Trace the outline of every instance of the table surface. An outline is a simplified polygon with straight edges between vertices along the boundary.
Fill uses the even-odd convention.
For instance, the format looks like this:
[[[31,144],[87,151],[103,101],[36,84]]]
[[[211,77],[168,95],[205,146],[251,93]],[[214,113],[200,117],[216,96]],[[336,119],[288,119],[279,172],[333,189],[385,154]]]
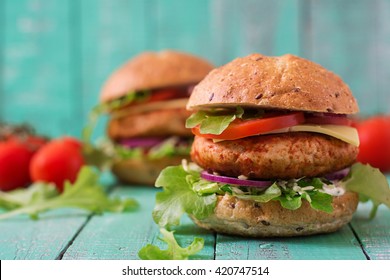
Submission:
[[[101,215],[91,215],[83,211],[75,209],[59,209],[44,213],[37,221],[31,220],[26,216],[21,216],[0,222],[0,259],[5,260],[15,259],[40,260],[86,260],[104,259],[115,260],[138,260],[138,250],[149,243],[164,247],[158,237],[159,231],[151,216],[157,189],[150,187],[132,187],[118,185],[112,188],[111,194],[115,196],[136,198],[140,205],[137,211],[125,213],[105,213]],[[361,203],[351,222],[336,233],[305,237],[253,239],[223,235],[200,229],[192,223],[188,217],[184,217],[181,226],[175,230],[180,244],[187,247],[196,235],[205,239],[205,248],[192,259],[244,260],[248,259],[277,260],[309,260],[313,259],[328,260],[369,260],[390,259],[390,212],[388,208],[380,206],[375,219],[369,221],[368,216],[370,205]]]

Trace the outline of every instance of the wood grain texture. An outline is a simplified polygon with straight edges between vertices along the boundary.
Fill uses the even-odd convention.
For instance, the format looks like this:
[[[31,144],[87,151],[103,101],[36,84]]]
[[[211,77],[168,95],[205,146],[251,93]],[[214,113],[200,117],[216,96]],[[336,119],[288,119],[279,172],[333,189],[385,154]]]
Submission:
[[[0,1],[0,121],[3,120],[4,103],[3,99],[4,93],[4,89],[3,85],[4,81],[4,51],[5,31],[5,3],[4,1]]]
[[[379,207],[376,217],[372,220],[368,218],[368,214],[371,209],[371,204],[359,204],[359,211],[355,215],[353,219],[351,224],[353,229],[357,235],[362,245],[364,250],[368,254],[369,259],[374,260],[390,260],[390,213],[389,209],[384,206]]]
[[[131,1],[123,0],[116,1],[106,0],[85,0],[81,1],[81,31],[79,40],[81,56],[81,75],[80,79],[81,83],[80,100],[82,103],[83,112],[82,119],[86,121],[89,112],[99,101],[100,90],[103,84],[109,76],[115,69],[140,52],[150,48],[149,40],[152,40],[153,36],[150,27],[152,20],[149,12],[151,0],[135,0]],[[97,127],[94,134],[94,138],[99,138],[104,134],[106,118],[102,118]]]
[[[268,55],[280,55],[285,53],[300,54],[299,45],[299,6],[297,0],[280,1],[254,0],[243,1],[225,0],[215,0],[212,7],[213,11],[212,23],[213,29],[213,39],[209,51],[213,52],[217,64],[224,64],[239,56],[244,56],[250,53],[256,52]]]
[[[378,15],[375,10],[378,1],[366,1],[362,0],[352,1],[343,1],[331,0],[329,1],[304,1],[305,9],[307,12],[304,19],[308,31],[303,33],[304,56],[320,64],[341,76],[345,82],[349,85],[360,106],[361,113],[366,115],[376,113],[389,111],[379,104],[384,100],[380,99],[378,94],[381,90],[377,81],[378,64],[377,47],[382,40],[387,40],[383,36],[377,37],[378,28],[382,25],[382,33],[385,28],[384,22],[379,23],[377,19]]]
[[[152,26],[155,36],[151,37],[150,47],[157,50],[166,49],[174,49],[181,50],[201,56],[213,62],[215,58],[210,51],[212,44],[212,33],[215,29],[211,21],[213,14],[211,5],[212,1],[206,0],[192,0],[186,1],[167,0],[163,1],[154,1],[155,8],[148,10],[152,18],[153,16]]]
[[[343,260],[366,259],[364,254],[361,249],[358,242],[355,238],[353,233],[348,226],[343,228],[338,233],[305,237],[289,238],[255,239],[250,239],[220,235],[217,236],[216,259],[221,260],[241,260],[245,259],[252,260],[256,259],[269,260]]]
[[[377,86],[376,92],[367,95],[375,98],[378,105],[375,112],[390,114],[390,94],[389,90],[390,86],[390,46],[390,1],[381,0],[383,1],[375,0],[375,38],[373,43],[375,47],[375,59],[372,63],[374,64],[376,69],[375,74],[375,82]]]
[[[112,194],[122,197],[133,197],[139,202],[140,208],[136,212],[117,214],[111,214],[107,213],[102,216],[94,216],[80,234],[63,256],[63,259],[124,259],[133,260],[138,259],[138,251],[147,244],[154,244],[162,248],[166,248],[166,244],[157,239],[160,231],[154,222],[151,215],[154,205],[156,189],[148,187],[122,187],[116,189]],[[214,236],[212,233],[199,229],[186,217],[175,233],[179,243],[184,247],[188,246],[196,235],[205,239],[205,249],[198,255],[194,257],[197,259],[213,259],[214,255]]]
[[[58,258],[61,253],[69,244],[74,237],[87,220],[88,214],[80,210],[65,209],[54,210],[41,215],[39,221],[34,221],[25,216],[21,216],[8,220],[0,221],[0,259],[5,260],[52,260]]]
[[[80,127],[78,108],[74,101],[76,92],[72,70],[72,48],[76,45],[71,40],[70,34],[74,29],[71,22],[70,11],[70,1],[57,1],[27,0],[17,1],[5,0],[5,24],[3,50],[4,63],[3,78],[4,92],[2,98],[2,116],[6,121],[15,122],[28,122],[39,128],[39,131],[50,136],[63,134],[76,135]]]

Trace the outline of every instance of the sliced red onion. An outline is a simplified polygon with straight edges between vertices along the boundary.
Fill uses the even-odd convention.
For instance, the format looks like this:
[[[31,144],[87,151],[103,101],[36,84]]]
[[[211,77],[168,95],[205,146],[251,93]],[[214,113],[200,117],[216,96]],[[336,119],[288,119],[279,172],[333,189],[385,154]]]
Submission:
[[[325,175],[324,177],[329,180],[338,180],[342,179],[346,176],[347,176],[350,170],[350,168],[348,167],[343,169],[342,169],[332,173]]]
[[[264,189],[272,185],[274,181],[265,181],[251,180],[241,179],[230,177],[218,175],[211,174],[206,171],[202,171],[200,176],[204,179],[211,181],[220,183],[224,183],[241,186],[252,187],[260,188]]]
[[[164,138],[154,137],[149,137],[145,138],[131,138],[125,139],[120,141],[120,144],[126,147],[131,148],[135,148],[140,147],[147,148],[155,146],[159,144],[163,141],[164,141]]]
[[[352,124],[352,120],[347,117],[348,116],[344,114],[340,114],[320,113],[307,113],[305,116],[305,121],[306,123],[315,124],[320,124],[318,125],[325,124],[344,125],[349,126]]]

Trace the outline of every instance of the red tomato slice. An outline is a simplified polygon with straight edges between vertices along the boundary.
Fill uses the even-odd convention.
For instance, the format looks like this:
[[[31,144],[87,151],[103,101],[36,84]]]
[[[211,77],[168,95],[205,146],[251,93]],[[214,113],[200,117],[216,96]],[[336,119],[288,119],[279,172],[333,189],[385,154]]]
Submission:
[[[230,124],[220,135],[210,134],[201,134],[199,126],[192,128],[192,131],[195,135],[213,139],[234,140],[250,136],[266,133],[271,131],[288,127],[300,124],[305,122],[305,120],[303,112],[294,112],[289,114],[266,116],[262,118],[258,119],[245,120],[237,119]]]
[[[157,90],[152,92],[150,97],[148,98],[146,102],[154,102],[168,100],[172,99],[177,98],[181,95],[182,96],[178,90],[174,89],[160,89],[162,90]]]
[[[188,95],[188,90],[184,88],[167,88],[163,89],[153,90],[149,96],[143,100],[132,102],[122,107],[121,109],[130,107],[137,106],[140,104],[150,103],[169,100],[181,98],[186,98],[190,95]]]

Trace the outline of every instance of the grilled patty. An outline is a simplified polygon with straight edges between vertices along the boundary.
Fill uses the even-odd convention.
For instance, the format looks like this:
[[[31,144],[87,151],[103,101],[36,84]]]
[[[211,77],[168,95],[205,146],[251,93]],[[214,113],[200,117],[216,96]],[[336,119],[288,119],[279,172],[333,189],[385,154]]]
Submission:
[[[110,138],[115,140],[134,137],[139,137],[170,136],[174,135],[179,136],[192,136],[191,130],[185,128],[185,122],[191,113],[182,108],[183,109],[171,109],[154,111],[135,115],[129,115],[124,117],[111,119],[108,125],[107,132]]]
[[[335,138],[322,134],[306,132],[294,132],[290,133],[286,133],[266,135],[249,137],[232,141],[225,141],[214,143],[212,140],[196,136],[191,151],[191,157],[193,161],[206,170],[228,176],[235,177],[243,175],[253,179],[286,179],[299,178],[304,176],[311,177],[319,176],[342,169],[354,163],[358,152],[358,148]]]

